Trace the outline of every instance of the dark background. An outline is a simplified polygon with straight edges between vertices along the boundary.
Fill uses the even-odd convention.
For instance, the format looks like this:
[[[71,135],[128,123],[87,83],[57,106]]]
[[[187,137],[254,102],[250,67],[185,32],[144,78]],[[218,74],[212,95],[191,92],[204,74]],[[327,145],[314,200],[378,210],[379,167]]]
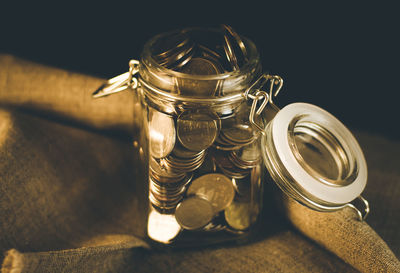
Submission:
[[[399,16],[395,7],[381,2],[374,4],[350,1],[344,3],[327,1],[311,2],[298,1],[290,4],[270,2],[185,2],[173,5],[169,2],[131,2],[127,3],[103,2],[72,5],[68,1],[39,6],[37,2],[29,4],[17,3],[11,7],[3,7],[1,18],[2,36],[0,46],[0,52],[6,52],[45,64],[107,78],[127,71],[129,58],[138,58],[145,42],[156,34],[182,27],[199,26],[217,26],[222,23],[229,24],[240,34],[252,39],[259,49],[265,71],[282,76],[286,82],[277,103],[281,107],[291,102],[302,101],[318,105],[335,115],[351,128],[382,134],[400,140],[399,120],[400,116],[397,79],[399,54]]]

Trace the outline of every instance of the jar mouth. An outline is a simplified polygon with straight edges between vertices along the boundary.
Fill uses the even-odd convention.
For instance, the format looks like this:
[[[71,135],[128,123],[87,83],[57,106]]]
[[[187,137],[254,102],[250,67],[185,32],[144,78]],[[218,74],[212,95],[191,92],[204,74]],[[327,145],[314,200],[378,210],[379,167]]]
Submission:
[[[262,139],[262,152],[265,164],[273,179],[283,191],[296,200],[312,208],[319,210],[332,210],[341,208],[358,197],[365,187],[367,179],[367,168],[365,159],[359,144],[351,133],[339,120],[324,110],[314,105],[303,103],[294,103],[285,107],[277,113],[275,117],[267,126],[265,130],[265,135]]]
[[[197,75],[184,73],[167,68],[161,65],[157,62],[153,56],[152,49],[157,42],[161,39],[173,35],[183,30],[174,30],[165,33],[159,34],[155,36],[147,42],[144,46],[141,58],[143,63],[151,68],[178,78],[204,81],[211,80],[222,80],[240,75],[249,71],[253,69],[259,62],[259,54],[255,45],[252,41],[247,38],[243,36],[240,36],[244,43],[246,47],[248,54],[248,62],[244,63],[240,69],[212,75]],[[189,28],[185,28],[184,31],[189,33],[192,32],[201,32],[220,33],[222,29],[214,28],[210,28],[193,27]]]
[[[313,177],[324,184],[336,187],[340,187],[349,185],[354,181],[357,176],[359,171],[358,167],[358,163],[352,150],[347,147],[346,143],[342,143],[334,134],[333,132],[321,125],[311,120],[309,115],[299,115],[293,119],[288,128],[288,139],[290,148],[298,163]]]
[[[145,82],[157,88],[166,92],[176,94],[182,97],[191,98],[195,97],[202,98],[212,98],[228,96],[233,94],[242,92],[256,80],[261,74],[262,69],[258,52],[253,42],[244,37],[239,36],[246,50],[246,58],[243,58],[241,65],[236,69],[229,70],[227,60],[221,56],[227,51],[217,53],[211,50],[220,57],[214,58],[206,52],[201,43],[206,44],[206,39],[201,40],[195,35],[199,33],[205,37],[211,37],[218,36],[219,40],[223,35],[223,28],[188,28],[183,30],[176,30],[157,35],[151,39],[146,43],[142,52],[139,70],[140,78]],[[163,43],[169,43],[172,38],[183,32],[190,35],[193,51],[189,57],[185,55],[188,50],[184,48],[177,41],[177,47],[179,48],[173,57],[174,63],[178,62],[179,68],[173,65],[167,64],[158,58],[160,54],[168,54],[168,50],[160,53],[160,48]]]

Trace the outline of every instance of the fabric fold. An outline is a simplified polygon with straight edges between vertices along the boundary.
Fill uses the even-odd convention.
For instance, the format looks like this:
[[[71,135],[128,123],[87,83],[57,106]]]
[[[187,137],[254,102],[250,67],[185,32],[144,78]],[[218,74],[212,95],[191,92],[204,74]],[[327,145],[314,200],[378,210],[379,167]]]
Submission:
[[[91,76],[67,71],[39,64],[21,59],[12,55],[0,55],[0,105],[11,106],[26,110],[30,110],[46,116],[98,129],[111,130],[115,130],[127,132],[131,131],[133,119],[133,96],[130,92],[125,91],[106,98],[93,99],[91,95],[105,80]]]
[[[366,222],[361,222],[353,210],[348,208],[336,212],[328,213],[318,212],[307,208],[300,204],[292,200],[286,199],[285,204],[286,214],[292,224],[301,232],[310,238],[362,272],[400,272],[400,262],[384,241],[380,237]]]
[[[321,213],[310,210],[292,201],[284,202],[284,214],[291,223],[279,222],[274,217],[262,220],[270,230],[265,229],[257,240],[241,246],[225,245],[200,249],[191,249],[162,252],[154,249],[150,251],[142,240],[146,227],[147,197],[144,183],[140,183],[141,171],[137,166],[138,158],[134,158],[130,139],[110,132],[115,130],[129,133],[135,120],[134,100],[131,92],[124,92],[105,99],[92,100],[91,94],[104,80],[29,62],[10,55],[0,55],[0,155],[0,250],[5,256],[1,272],[19,273],[28,272],[201,272],[211,271],[218,272],[260,272],[264,271],[285,272],[301,271],[320,272],[354,272],[353,267],[362,272],[400,272],[400,264],[396,254],[400,255],[399,235],[396,224],[400,221],[398,198],[400,188],[398,183],[400,143],[360,132],[361,146],[366,148],[366,156],[370,171],[370,177],[366,190],[366,196],[372,207],[372,212],[366,222],[359,222],[353,211],[346,209],[333,213]],[[37,112],[41,117],[21,113],[21,109]],[[383,190],[381,184],[383,179],[387,183]]]

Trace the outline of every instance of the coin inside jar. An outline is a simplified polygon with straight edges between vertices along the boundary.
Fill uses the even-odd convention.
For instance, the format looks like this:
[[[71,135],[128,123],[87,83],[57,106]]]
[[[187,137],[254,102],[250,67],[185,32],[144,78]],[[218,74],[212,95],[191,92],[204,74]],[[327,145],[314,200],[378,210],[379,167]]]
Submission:
[[[149,216],[147,228],[149,237],[156,241],[166,243],[170,243],[172,239],[173,239],[178,235],[181,230],[181,226],[177,222],[174,216],[170,214],[162,214],[156,211],[157,210],[152,210]]]
[[[231,64],[233,69],[236,70],[241,66],[247,61],[248,61],[246,45],[245,47],[244,43],[240,37],[232,27],[223,24],[222,26],[225,32],[224,38],[225,42],[225,46],[224,47],[226,55]]]
[[[149,112],[149,124],[150,146],[150,153],[153,157],[158,158],[162,158],[168,155],[173,149],[175,144],[176,134],[175,128],[174,121],[172,117],[156,110],[150,107]]]
[[[219,173],[211,173],[202,176],[192,181],[192,183],[187,190],[187,194],[190,195],[192,194],[202,196],[208,200],[212,205],[215,212],[218,212],[223,210],[230,205],[234,198],[235,192],[231,179],[224,175]]]
[[[186,34],[184,30],[170,37],[155,45],[154,46],[154,59],[161,65],[167,68],[175,70],[189,62],[192,57],[194,53],[194,43],[189,38]]]
[[[234,202],[224,211],[225,219],[229,226],[237,230],[244,230],[250,227],[251,222],[250,221],[250,212],[251,214],[250,207],[251,209],[250,203],[244,202]]]
[[[223,128],[220,135],[221,139],[231,144],[236,145],[243,145],[250,144],[255,138],[254,132],[251,126],[246,124],[234,124],[234,125],[228,128]]]
[[[214,142],[218,135],[219,127],[219,120],[217,116],[213,114],[208,112],[187,111],[178,116],[177,123],[177,135],[180,142],[184,147],[192,151],[201,151],[211,146]]]
[[[218,80],[212,81],[213,80],[201,81],[196,79],[182,78],[178,78],[177,83],[179,92],[184,95],[205,96],[207,97],[214,96],[216,92],[219,82]],[[216,75],[222,72],[219,63],[210,58],[198,57],[193,57],[181,68],[180,72],[187,74],[194,75]]]
[[[181,202],[177,207],[175,213],[175,217],[180,226],[188,230],[193,230],[201,228],[207,225],[212,219],[214,215],[213,207],[210,202],[203,198],[198,196],[193,195],[188,197]]]

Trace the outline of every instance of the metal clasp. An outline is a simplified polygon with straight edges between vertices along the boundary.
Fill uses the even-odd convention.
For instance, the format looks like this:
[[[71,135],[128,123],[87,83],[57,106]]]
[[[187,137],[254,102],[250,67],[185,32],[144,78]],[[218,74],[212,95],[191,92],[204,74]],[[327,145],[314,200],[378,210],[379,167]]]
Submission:
[[[263,112],[269,101],[273,106],[274,104],[272,97],[276,97],[279,93],[283,85],[283,80],[280,76],[274,75],[270,75],[265,73],[257,79],[244,93],[245,98],[253,100],[249,116],[249,122],[253,125],[263,133],[264,133],[264,127],[258,124],[255,119],[256,115],[260,115]],[[260,90],[268,83],[266,82],[270,81],[269,94],[265,91]],[[261,105],[257,108],[258,101],[263,99]],[[274,86],[278,86],[277,87],[274,92]]]
[[[105,83],[100,86],[92,95],[93,98],[97,98],[106,96],[120,92],[125,90],[129,88],[136,89],[138,84],[138,80],[133,76],[139,72],[139,61],[135,60],[130,60],[129,65],[129,71],[110,79]]]
[[[363,211],[364,213],[361,212],[354,204],[350,203],[346,204],[345,206],[349,207],[356,211],[358,217],[360,221],[361,221],[365,220],[368,215],[370,211],[369,202],[364,198],[360,195],[357,199],[358,199],[363,203],[364,207]]]

